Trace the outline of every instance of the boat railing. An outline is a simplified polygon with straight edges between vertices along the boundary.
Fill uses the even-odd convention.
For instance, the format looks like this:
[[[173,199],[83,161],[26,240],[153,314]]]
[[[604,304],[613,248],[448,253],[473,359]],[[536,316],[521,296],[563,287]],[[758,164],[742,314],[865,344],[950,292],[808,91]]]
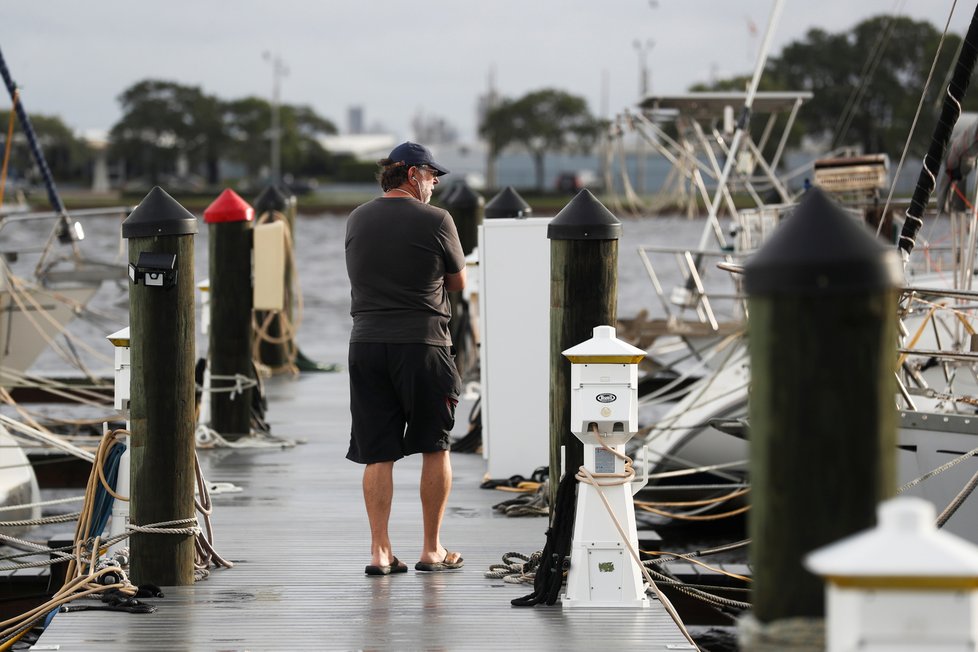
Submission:
[[[0,214],[0,254],[8,267],[16,264],[21,273],[27,273],[25,257],[32,258],[34,279],[44,284],[57,277],[81,279],[77,272],[82,268],[87,268],[83,276],[100,275],[107,278],[117,276],[116,271],[107,269],[116,265],[91,255],[78,244],[85,239],[85,230],[81,220],[90,225],[97,220],[112,219],[120,221],[128,215],[131,207],[108,207],[74,210],[67,214],[52,211]],[[55,271],[66,261],[73,268],[71,272]],[[123,251],[121,233],[119,228],[119,252]],[[105,273],[98,271],[99,267],[105,269]]]
[[[638,245],[638,254],[659,300],[664,320],[682,330],[681,323],[687,326],[691,322],[717,334],[731,321],[740,321],[744,313],[743,297],[736,282],[712,282],[707,276],[707,271],[719,263],[732,264],[736,262],[733,253],[714,250],[703,250],[647,245]],[[662,264],[667,258],[672,260],[671,273],[667,276],[676,283],[667,294],[662,273]]]

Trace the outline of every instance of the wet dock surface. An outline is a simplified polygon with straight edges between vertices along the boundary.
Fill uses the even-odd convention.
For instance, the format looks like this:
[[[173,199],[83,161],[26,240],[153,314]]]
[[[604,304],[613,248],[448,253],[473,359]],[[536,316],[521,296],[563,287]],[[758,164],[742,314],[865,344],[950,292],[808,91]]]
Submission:
[[[486,469],[482,456],[453,454],[454,485],[443,527],[443,544],[463,555],[466,567],[451,573],[414,573],[422,538],[418,482],[421,458],[401,460],[395,467],[395,495],[390,525],[395,554],[412,568],[406,574],[378,577],[364,576],[364,566],[369,563],[369,532],[362,504],[361,467],[345,460],[349,429],[346,373],[327,373],[275,378],[267,382],[269,420],[276,436],[305,441],[293,448],[200,451],[208,481],[233,483],[243,491],[213,495],[215,544],[219,554],[235,563],[234,569],[213,569],[209,578],[193,586],[164,588],[165,598],[145,600],[159,607],[155,613],[80,612],[59,614],[35,645],[35,650],[86,651],[182,650],[193,651],[322,650],[609,649],[614,645],[651,651],[692,649],[657,601],[648,609],[563,609],[559,606],[515,608],[509,600],[531,593],[532,586],[485,578],[484,572],[510,550],[527,554],[543,548],[547,523],[544,517],[510,518],[496,514],[491,507],[513,495],[478,488]],[[468,413],[460,410],[459,421],[464,423]]]

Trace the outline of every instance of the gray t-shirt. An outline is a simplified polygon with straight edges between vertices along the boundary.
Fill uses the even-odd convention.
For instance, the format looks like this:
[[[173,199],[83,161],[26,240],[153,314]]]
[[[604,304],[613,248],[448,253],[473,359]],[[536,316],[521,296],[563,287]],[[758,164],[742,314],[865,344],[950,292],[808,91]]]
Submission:
[[[453,220],[447,211],[409,199],[379,197],[355,209],[348,218],[345,245],[347,270],[351,283],[352,342],[420,343],[447,346],[452,344],[448,328],[451,311],[443,275],[461,272],[465,264],[463,252]]]

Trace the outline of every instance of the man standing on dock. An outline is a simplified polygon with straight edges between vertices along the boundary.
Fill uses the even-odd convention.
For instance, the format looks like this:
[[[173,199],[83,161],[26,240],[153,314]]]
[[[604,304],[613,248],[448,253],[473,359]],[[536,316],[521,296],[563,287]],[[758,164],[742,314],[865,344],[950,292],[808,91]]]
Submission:
[[[420,488],[424,534],[423,547],[415,570],[437,571],[461,568],[462,556],[441,546],[440,528],[451,487],[450,439],[461,383],[454,361],[448,325],[452,310],[446,293],[463,289],[466,279],[464,255],[452,217],[445,210],[427,205],[441,176],[449,171],[434,162],[428,148],[408,141],[394,148],[387,159],[381,159],[378,178],[385,194],[356,208],[348,218],[345,245],[347,270],[351,283],[351,312],[353,319],[349,356],[352,427],[348,459],[364,465],[363,492],[371,533],[371,562],[364,571],[370,576],[406,572],[408,567],[393,555],[388,529],[393,493],[393,464],[400,458],[415,453],[423,454]]]

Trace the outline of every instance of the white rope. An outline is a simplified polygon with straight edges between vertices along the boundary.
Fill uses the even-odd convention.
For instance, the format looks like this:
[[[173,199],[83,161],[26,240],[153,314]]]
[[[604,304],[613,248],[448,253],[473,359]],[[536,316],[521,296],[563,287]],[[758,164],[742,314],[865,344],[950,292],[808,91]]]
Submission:
[[[619,473],[591,473],[585,466],[581,465],[575,479],[581,482],[594,486],[596,491],[618,532],[622,541],[641,570],[650,588],[655,594],[689,643],[698,650],[694,641],[671,602],[661,591],[652,577],[647,567],[643,563],[637,551],[632,545],[629,537],[618,520],[610,503],[602,490],[602,486],[613,486],[629,483],[634,476],[631,458],[607,446],[602,443],[601,448],[607,451],[624,461],[623,471]],[[592,429],[597,435],[597,426]]]
[[[131,532],[135,532],[147,534],[190,535],[198,535],[201,531],[200,527],[196,525],[197,521],[196,516],[188,518],[161,522],[143,526],[137,525],[131,523],[127,524],[126,529]],[[190,527],[169,527],[190,523],[195,523]]]
[[[203,424],[199,424],[195,432],[196,445],[200,448],[236,448],[240,449],[279,448],[289,448],[296,445],[299,441],[277,438],[266,433],[261,433],[253,430],[238,440],[228,440],[217,431]]]
[[[94,462],[95,458],[94,453],[85,450],[73,445],[57,436],[26,425],[5,415],[0,414],[0,423],[16,430],[23,434],[89,462]]]
[[[231,386],[216,388],[212,386],[210,387],[197,386],[200,391],[205,391],[211,393],[231,393],[230,400],[233,400],[247,390],[258,386],[258,380],[242,374],[226,375],[212,375],[209,376],[211,381],[231,381],[235,384]]]
[[[7,511],[11,511],[25,508],[38,507],[42,507],[73,502],[83,501],[85,497],[83,496],[74,496],[76,497],[71,497],[31,503],[27,503],[16,505],[0,506],[0,512]]]

